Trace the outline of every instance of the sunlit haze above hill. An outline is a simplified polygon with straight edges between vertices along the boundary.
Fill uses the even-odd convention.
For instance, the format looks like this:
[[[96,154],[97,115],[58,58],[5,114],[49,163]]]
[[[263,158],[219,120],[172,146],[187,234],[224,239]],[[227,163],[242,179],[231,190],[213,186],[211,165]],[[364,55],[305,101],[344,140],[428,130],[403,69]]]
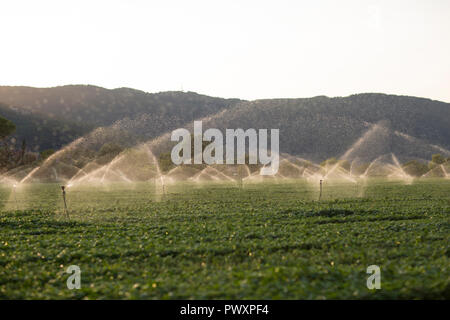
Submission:
[[[424,97],[450,102],[450,37],[450,1],[443,0],[425,1],[331,1],[183,1],[179,0],[149,1],[56,1],[44,0],[40,1],[4,0],[0,5],[0,26],[2,43],[0,53],[0,85],[21,85],[45,87],[69,84],[92,84],[109,88],[130,87],[150,92],[174,90],[196,91],[207,95],[248,99],[288,97],[307,97],[319,95],[340,96],[363,92],[380,92]]]

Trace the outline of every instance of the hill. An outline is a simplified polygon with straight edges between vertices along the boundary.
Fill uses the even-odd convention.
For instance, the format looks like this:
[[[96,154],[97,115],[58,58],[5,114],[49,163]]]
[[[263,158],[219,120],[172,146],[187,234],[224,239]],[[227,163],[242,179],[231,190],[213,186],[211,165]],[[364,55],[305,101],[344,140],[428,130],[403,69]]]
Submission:
[[[376,154],[393,152],[404,158],[429,158],[431,154],[440,152],[449,155],[450,143],[450,104],[421,98],[370,93],[344,97],[330,98],[322,96],[304,99],[272,99],[238,103],[236,107],[225,111],[205,124],[204,127],[229,128],[280,128],[280,152],[298,155],[316,161],[321,161],[328,158],[360,153],[362,152],[348,152],[352,147],[363,148]]]
[[[122,88],[111,90],[89,85],[68,85],[59,87],[48,88],[18,87],[4,86],[0,87],[0,102],[4,103],[0,110],[0,114],[16,123],[18,128],[16,136],[18,140],[25,139],[35,148],[41,149],[51,146],[57,148],[90,131],[101,126],[109,126],[116,122],[127,118],[136,119],[143,115],[149,116],[154,120],[149,123],[147,137],[156,137],[164,132],[171,130],[195,119],[211,115],[236,104],[241,100],[216,98],[189,92],[165,92],[152,94],[137,90],[126,88]],[[64,131],[58,130],[62,126]],[[43,126],[37,124],[46,124]]]
[[[195,119],[205,118],[204,127],[227,128],[280,128],[280,152],[300,156],[315,161],[321,161],[330,157],[365,158],[372,160],[377,155],[393,152],[402,160],[413,158],[429,159],[432,153],[441,153],[450,157],[450,104],[416,97],[370,93],[331,98],[323,96],[297,99],[271,99],[250,101],[216,98],[189,92],[165,92],[152,94],[128,88],[110,90],[93,86],[70,85],[54,88],[0,87],[0,100],[15,107],[0,106],[0,114],[17,124],[17,140],[24,138],[35,148],[59,147],[88,132],[94,132],[96,145],[100,147],[114,136],[120,136],[122,145],[130,146],[141,141],[154,139],[178,127],[189,127]],[[105,130],[91,131],[103,125]]]
[[[239,99],[229,99],[215,98],[191,92],[172,92],[150,93],[128,88],[120,88],[111,90],[91,85],[68,85],[59,87],[47,88],[19,87],[0,87],[0,101],[35,114],[43,115],[52,119],[70,121],[82,125],[89,125],[93,127],[105,126],[127,117],[134,117],[141,114],[156,114],[168,117],[182,114],[187,121],[215,113],[236,103]]]

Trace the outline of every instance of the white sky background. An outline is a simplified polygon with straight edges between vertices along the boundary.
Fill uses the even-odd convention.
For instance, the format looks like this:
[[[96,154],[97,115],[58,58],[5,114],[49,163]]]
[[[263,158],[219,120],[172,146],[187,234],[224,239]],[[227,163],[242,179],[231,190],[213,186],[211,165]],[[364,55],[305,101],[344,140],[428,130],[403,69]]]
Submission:
[[[367,1],[355,0],[288,1],[204,0],[122,1],[0,0],[0,85],[25,85],[43,87],[71,84],[92,84],[109,88],[130,87],[150,92],[173,90],[195,91],[207,95],[248,99],[290,97],[309,97],[318,95],[339,96],[365,92],[379,92],[419,96],[450,102],[450,0]]]

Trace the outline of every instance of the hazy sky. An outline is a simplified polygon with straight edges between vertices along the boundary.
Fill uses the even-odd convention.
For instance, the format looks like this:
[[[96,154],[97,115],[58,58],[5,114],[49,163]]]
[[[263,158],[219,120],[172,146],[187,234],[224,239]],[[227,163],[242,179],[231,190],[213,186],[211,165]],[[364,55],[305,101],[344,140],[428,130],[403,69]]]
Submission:
[[[93,84],[109,88],[130,87],[150,92],[182,89],[217,96],[249,99],[282,97],[341,96],[364,92],[380,92],[419,96],[450,102],[450,0],[366,1],[359,0],[285,1],[208,0],[120,1],[1,0],[0,8],[0,85],[24,85],[44,87],[68,84]]]

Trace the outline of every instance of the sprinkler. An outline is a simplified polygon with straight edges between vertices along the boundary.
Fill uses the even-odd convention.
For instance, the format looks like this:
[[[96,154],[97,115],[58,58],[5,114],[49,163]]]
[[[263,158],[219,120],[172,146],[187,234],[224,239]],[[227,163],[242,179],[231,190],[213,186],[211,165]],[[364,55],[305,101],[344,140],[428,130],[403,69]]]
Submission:
[[[242,171],[242,167],[237,167],[239,168],[234,171],[236,172],[233,172],[233,176],[236,176],[237,178],[237,184],[239,189],[242,189],[243,187],[243,182]]]
[[[162,193],[164,197],[165,195],[165,182],[164,177],[162,174],[160,177],[162,188]]]
[[[320,202],[322,195],[322,184],[323,180],[320,180],[320,187],[319,200]]]
[[[241,190],[243,187],[243,175],[242,171],[243,167],[241,165],[239,168],[239,186]]]
[[[64,204],[64,212],[67,216],[68,218],[69,216],[69,214],[67,209],[66,198],[66,193],[65,188],[66,188],[65,186],[61,186],[62,191],[62,195]]]
[[[13,193],[16,209],[17,211],[18,209],[18,205],[17,201],[16,192],[17,184],[14,184],[13,187]]]

